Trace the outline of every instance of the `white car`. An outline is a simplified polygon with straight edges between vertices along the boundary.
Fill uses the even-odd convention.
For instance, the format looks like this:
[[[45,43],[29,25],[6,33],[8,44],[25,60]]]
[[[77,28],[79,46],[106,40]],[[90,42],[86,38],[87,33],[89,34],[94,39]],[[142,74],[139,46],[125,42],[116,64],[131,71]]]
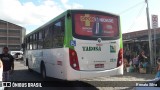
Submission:
[[[11,54],[15,59],[16,60],[23,60],[23,52],[21,51],[12,51],[10,52]]]

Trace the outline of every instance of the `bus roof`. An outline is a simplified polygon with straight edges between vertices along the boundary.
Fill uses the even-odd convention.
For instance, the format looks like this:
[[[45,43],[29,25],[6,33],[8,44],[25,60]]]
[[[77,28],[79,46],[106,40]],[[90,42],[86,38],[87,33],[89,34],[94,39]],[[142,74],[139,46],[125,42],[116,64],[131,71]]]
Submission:
[[[43,25],[39,27],[33,31],[26,35],[26,37],[27,37],[34,33],[35,32],[39,31],[39,30],[44,28],[46,26],[52,23],[62,17],[66,15],[68,15],[66,14],[70,12],[71,13],[75,11],[83,12],[84,11],[92,11],[105,13],[110,14],[114,16],[119,16],[119,15],[111,13],[98,10],[82,9],[70,9],[68,10],[67,10],[56,17],[52,19]]]
[[[71,10],[66,10],[71,12],[74,11],[81,11],[79,12],[83,11],[81,12],[85,11],[88,11],[99,12],[110,14],[114,16],[118,16],[120,15],[116,14],[104,11],[98,10],[85,9],[69,9]]]

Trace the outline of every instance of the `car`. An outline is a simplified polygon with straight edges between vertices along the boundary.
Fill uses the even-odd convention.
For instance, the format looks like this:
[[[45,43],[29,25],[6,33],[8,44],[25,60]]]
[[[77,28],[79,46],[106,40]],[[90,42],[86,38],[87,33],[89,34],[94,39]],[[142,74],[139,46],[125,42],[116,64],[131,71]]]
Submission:
[[[13,56],[15,60],[23,60],[23,52],[21,51],[11,51],[11,55]]]
[[[21,53],[15,53],[14,57],[16,61],[17,60],[23,60],[23,54]]]

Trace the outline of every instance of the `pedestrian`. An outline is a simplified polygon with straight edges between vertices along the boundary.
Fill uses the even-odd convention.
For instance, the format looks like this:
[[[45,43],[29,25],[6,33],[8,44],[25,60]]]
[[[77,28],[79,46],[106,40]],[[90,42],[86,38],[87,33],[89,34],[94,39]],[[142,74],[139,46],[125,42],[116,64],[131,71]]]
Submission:
[[[146,68],[148,64],[147,58],[144,52],[145,51],[141,51],[141,52],[138,58],[139,62],[139,70],[140,74],[143,69],[144,73],[146,73]]]
[[[129,65],[127,60],[128,59],[124,58],[123,59],[124,71],[126,71],[128,65]]]
[[[2,76],[3,73],[3,64],[0,58],[0,80],[2,83],[3,75]],[[0,90],[4,90],[4,87],[0,87]]]
[[[139,54],[138,56],[134,55],[133,62],[134,69],[137,73],[138,72],[138,68],[139,62],[138,57],[139,59]]]
[[[145,58],[146,60],[147,58],[145,55],[144,51],[141,51],[141,52],[138,59],[141,61],[139,62],[145,62]]]
[[[128,64],[130,62],[131,56],[131,51],[128,50],[126,53],[126,57]]]
[[[141,51],[140,55],[139,55],[138,59],[140,63],[140,66],[145,66],[147,61],[147,57],[145,55],[144,51]]]
[[[12,74],[14,70],[14,59],[12,55],[8,53],[9,51],[8,47],[4,47],[3,50],[3,52],[0,56],[0,58],[3,64],[3,81],[10,81],[10,74]]]
[[[160,78],[160,57],[157,61],[158,66],[157,67],[157,73],[155,77],[156,78]]]
[[[2,81],[3,77],[3,64],[0,58],[0,81]]]

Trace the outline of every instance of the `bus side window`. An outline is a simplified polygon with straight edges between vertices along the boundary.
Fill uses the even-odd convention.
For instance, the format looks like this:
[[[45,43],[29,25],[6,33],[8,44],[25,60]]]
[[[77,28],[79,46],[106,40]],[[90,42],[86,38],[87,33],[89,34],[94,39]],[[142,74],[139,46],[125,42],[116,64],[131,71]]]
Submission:
[[[57,44],[56,39],[56,33],[57,35],[56,30],[56,25],[54,24],[52,25],[52,29],[53,37],[52,35],[53,40],[52,38],[53,42],[52,40],[53,44],[53,48],[56,48],[56,42]]]
[[[64,39],[64,21],[65,20],[61,19],[59,21],[54,24],[54,35],[53,40],[55,49],[56,48],[62,48],[63,46],[64,41],[63,43]]]
[[[38,39],[37,37],[38,41],[37,39],[38,43],[37,41],[38,47],[38,49],[42,49],[43,47],[43,42],[42,33],[42,29],[39,33],[38,31]]]
[[[29,49],[29,37],[27,37],[26,40],[26,45],[28,51]]]
[[[64,34],[65,30],[65,19],[64,17],[61,21],[61,28],[60,32],[61,30],[60,35],[60,44],[62,48],[64,44],[64,36],[65,32]]]
[[[36,49],[38,49],[38,40],[39,32],[37,32],[36,35],[36,43],[35,41],[36,45]]]
[[[37,33],[33,34],[33,42],[32,40],[33,45],[33,47],[32,45],[33,49],[36,49],[36,34]]]
[[[57,40],[58,34],[58,32],[60,24],[61,23],[57,22],[53,25],[53,33],[54,31],[53,38],[53,48],[57,48],[58,38]]]
[[[45,32],[44,43],[44,47],[45,49],[49,49],[52,48],[53,44],[52,46],[52,32],[51,34],[52,30],[48,27],[46,27]]]
[[[31,51],[33,47],[33,36],[31,34],[30,39],[29,47]]]
[[[62,22],[61,30],[64,35],[65,29],[65,19],[66,18],[62,19],[61,23]]]

